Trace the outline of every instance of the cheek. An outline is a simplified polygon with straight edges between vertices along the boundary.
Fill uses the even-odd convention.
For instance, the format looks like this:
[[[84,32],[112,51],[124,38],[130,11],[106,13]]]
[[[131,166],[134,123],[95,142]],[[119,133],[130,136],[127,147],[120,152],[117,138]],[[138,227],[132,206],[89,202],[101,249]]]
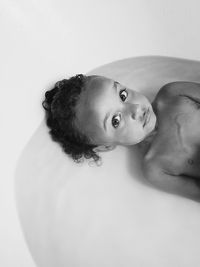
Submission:
[[[134,142],[138,140],[138,136],[139,138],[141,135],[141,130],[137,124],[138,123],[135,123],[130,121],[125,123],[123,128],[121,129],[120,130],[116,135],[118,138],[119,139],[120,139],[126,142],[126,141],[129,142]]]

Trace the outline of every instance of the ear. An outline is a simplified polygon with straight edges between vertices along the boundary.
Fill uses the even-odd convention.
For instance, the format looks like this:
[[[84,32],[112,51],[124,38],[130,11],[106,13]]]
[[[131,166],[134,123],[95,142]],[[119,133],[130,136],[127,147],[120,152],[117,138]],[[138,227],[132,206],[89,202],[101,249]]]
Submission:
[[[93,147],[93,151],[98,153],[99,152],[105,152],[110,151],[114,149],[115,149],[116,145],[100,145],[98,146],[94,148]]]

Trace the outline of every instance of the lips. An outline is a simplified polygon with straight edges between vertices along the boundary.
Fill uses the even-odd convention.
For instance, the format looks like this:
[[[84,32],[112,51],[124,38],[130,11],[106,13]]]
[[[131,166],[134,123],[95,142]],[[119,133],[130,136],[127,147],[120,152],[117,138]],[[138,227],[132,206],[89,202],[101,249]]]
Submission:
[[[148,108],[145,115],[143,127],[149,122],[150,114],[149,108]]]

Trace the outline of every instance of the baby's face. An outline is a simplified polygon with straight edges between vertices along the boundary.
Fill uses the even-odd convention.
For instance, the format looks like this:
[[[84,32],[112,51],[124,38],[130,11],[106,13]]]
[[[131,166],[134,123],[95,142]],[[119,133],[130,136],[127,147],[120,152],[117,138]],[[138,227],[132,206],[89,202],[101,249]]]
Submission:
[[[126,87],[115,81],[102,76],[98,76],[88,76],[88,81],[86,85],[86,90],[82,92],[76,107],[76,125],[81,132],[90,138],[92,144],[99,145],[133,145],[139,143],[149,135],[155,127],[156,122],[156,118],[149,100],[142,94]]]

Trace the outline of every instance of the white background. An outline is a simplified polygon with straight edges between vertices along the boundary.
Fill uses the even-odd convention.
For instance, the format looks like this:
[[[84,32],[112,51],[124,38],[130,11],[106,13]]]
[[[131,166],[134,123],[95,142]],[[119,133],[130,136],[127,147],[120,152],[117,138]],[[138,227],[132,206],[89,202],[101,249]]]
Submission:
[[[33,263],[23,237],[17,215],[14,196],[14,172],[17,160],[23,148],[43,118],[43,111],[41,107],[41,102],[44,92],[58,80],[79,73],[84,73],[100,65],[124,58],[142,55],[159,55],[180,57],[198,60],[200,59],[200,17],[199,13],[200,5],[199,0],[114,0],[47,0],[1,0],[0,5],[0,98],[1,130],[0,135],[1,147],[0,204],[0,266],[5,267],[34,267]]]

